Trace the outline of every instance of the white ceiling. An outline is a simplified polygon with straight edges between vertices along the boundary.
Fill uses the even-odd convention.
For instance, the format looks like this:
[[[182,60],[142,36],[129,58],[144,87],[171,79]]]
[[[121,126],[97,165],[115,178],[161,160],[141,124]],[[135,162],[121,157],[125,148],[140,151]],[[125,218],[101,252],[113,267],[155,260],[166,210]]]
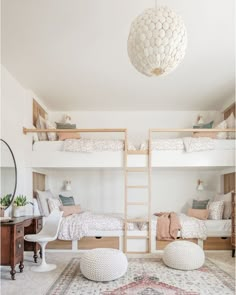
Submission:
[[[149,78],[136,71],[129,61],[127,53],[127,40],[131,21],[146,8],[155,6],[154,0],[43,0],[2,0],[2,63],[23,86],[34,91],[51,110],[198,110],[216,110],[221,108],[224,99],[234,96],[234,0],[178,0],[168,0],[156,1],[161,5],[167,5],[183,17],[188,32],[188,46],[185,58],[178,68],[167,76]]]

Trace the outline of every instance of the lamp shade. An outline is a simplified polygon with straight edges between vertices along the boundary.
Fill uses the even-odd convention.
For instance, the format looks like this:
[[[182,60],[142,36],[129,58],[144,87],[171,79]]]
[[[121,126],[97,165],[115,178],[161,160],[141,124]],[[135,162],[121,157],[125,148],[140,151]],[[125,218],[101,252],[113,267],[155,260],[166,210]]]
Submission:
[[[65,181],[65,190],[67,191],[71,191],[71,181],[67,181],[69,180]]]
[[[177,66],[184,58],[187,45],[187,35],[185,26],[183,20],[168,7],[161,7],[157,8],[151,8],[146,10],[132,22],[128,39],[128,53],[130,61],[137,70],[143,74],[149,76],[157,76],[167,74],[174,70]]]

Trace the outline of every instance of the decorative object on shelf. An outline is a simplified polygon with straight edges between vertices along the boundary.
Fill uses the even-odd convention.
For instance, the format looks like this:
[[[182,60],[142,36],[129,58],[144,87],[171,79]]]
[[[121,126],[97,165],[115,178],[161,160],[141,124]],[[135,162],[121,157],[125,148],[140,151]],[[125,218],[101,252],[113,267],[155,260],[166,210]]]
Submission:
[[[197,190],[199,191],[203,191],[204,190],[203,181],[199,179],[197,185]]]
[[[67,191],[71,191],[71,181],[70,180],[66,180],[65,183],[65,190]]]
[[[67,124],[71,124],[71,117],[70,116],[66,114],[65,116],[64,123]]]
[[[199,115],[197,118],[197,124],[200,125],[205,123],[203,119],[203,116]]]
[[[182,18],[169,8],[167,7],[157,7],[157,3],[155,7],[147,9],[132,22],[128,39],[128,54],[131,62],[138,71],[147,76],[157,76],[167,74],[174,70],[183,59],[184,58],[187,45],[187,35],[185,26]]]
[[[13,212],[14,217],[19,217],[29,215],[33,212],[28,212],[31,211],[33,211],[29,209],[32,207],[28,208],[27,204],[28,205],[29,204],[33,205],[34,204],[27,201],[27,197],[22,195],[19,195],[15,198],[13,206],[14,210],[14,214]]]

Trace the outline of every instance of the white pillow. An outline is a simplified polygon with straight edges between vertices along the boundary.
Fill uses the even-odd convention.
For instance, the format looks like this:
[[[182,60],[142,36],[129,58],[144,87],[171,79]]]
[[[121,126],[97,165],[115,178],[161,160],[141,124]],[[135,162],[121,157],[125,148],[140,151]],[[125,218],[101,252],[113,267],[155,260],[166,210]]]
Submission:
[[[227,119],[226,120],[228,129],[229,128],[235,128],[235,118],[233,113],[233,111]],[[235,132],[228,132],[228,139],[235,139]]]
[[[39,216],[40,214],[39,206],[38,203],[37,199],[34,198],[33,201],[33,215],[35,216]]]
[[[49,209],[48,203],[48,199],[50,199],[54,198],[50,190],[45,191],[41,191],[37,190],[37,199],[41,215],[44,216],[48,216],[50,214]]]
[[[48,132],[47,134],[49,141],[55,141],[57,140],[57,136],[56,132]],[[56,129],[56,128],[55,124],[48,120],[46,120],[46,128],[49,129]]]
[[[230,191],[229,193],[225,194],[217,194],[214,199],[214,201],[224,201],[224,202],[223,219],[230,219],[231,217],[232,212],[231,199],[231,195],[232,195]]]
[[[221,122],[216,126],[215,125],[215,129],[227,129],[227,124],[226,120],[224,120]],[[217,139],[226,139],[227,137],[227,132],[218,132],[216,136]]]
[[[52,212],[54,210],[60,210],[60,206],[62,205],[61,201],[57,198],[50,198],[46,201],[48,201],[49,211]]]
[[[208,219],[215,220],[221,220],[223,215],[224,205],[224,201],[222,200],[220,201],[214,201],[210,203],[208,208],[209,210],[209,214]]]
[[[39,129],[46,129],[46,120],[39,115],[37,120],[36,123],[36,127]],[[38,135],[38,137],[40,141],[44,141],[48,140],[47,135],[47,133],[43,132],[39,132]]]
[[[39,140],[38,134],[39,133],[36,132],[32,133],[32,136],[33,142],[38,142]],[[36,127],[34,126],[32,126],[32,129],[36,129]]]

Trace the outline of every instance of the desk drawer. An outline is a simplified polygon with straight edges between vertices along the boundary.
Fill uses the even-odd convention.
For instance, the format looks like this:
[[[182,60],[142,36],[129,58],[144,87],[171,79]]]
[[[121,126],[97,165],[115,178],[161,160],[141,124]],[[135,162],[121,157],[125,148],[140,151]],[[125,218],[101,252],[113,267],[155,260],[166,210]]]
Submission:
[[[16,238],[23,237],[24,235],[24,229],[23,224],[19,224],[21,225],[16,225]]]
[[[103,248],[110,248],[119,249],[119,237],[85,237],[78,241],[78,249],[86,249]]]

